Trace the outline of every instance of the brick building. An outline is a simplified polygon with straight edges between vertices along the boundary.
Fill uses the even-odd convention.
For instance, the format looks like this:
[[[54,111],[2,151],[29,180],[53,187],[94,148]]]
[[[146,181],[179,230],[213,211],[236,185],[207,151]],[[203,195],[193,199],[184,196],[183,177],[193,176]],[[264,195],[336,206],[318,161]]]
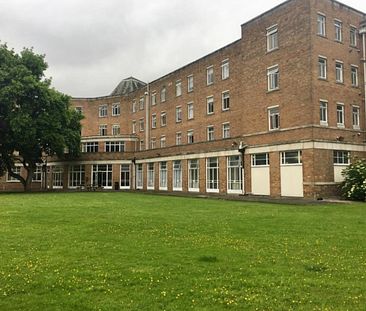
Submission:
[[[73,98],[72,105],[84,114],[82,134],[82,157],[65,161],[48,160],[48,176],[46,181],[40,169],[35,176],[34,188],[47,184],[49,188],[76,188],[96,185],[108,189],[139,189],[155,191],[167,191],[244,194],[317,198],[337,195],[339,183],[342,179],[341,172],[353,159],[366,157],[365,117],[365,68],[366,14],[333,0],[289,0],[241,26],[242,34],[240,39],[148,84],[131,77],[122,81],[109,96],[94,98]],[[20,184],[5,178],[0,185],[0,189],[16,189]]]

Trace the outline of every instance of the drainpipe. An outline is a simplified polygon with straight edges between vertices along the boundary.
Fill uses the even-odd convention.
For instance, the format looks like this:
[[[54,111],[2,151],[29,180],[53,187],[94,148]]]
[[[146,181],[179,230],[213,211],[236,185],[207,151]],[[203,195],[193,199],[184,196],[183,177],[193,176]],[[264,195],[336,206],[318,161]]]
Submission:
[[[146,122],[145,123],[145,150],[149,150],[150,144],[150,103],[150,91],[149,82],[147,85],[147,90],[145,93],[145,112],[146,110],[145,118]]]
[[[363,54],[362,58],[361,60],[363,64],[363,70],[364,78],[363,76],[364,84],[364,98],[365,116],[365,120],[366,118],[366,20],[365,20],[360,23],[360,25],[359,34],[362,35],[362,42],[363,48],[362,46]]]

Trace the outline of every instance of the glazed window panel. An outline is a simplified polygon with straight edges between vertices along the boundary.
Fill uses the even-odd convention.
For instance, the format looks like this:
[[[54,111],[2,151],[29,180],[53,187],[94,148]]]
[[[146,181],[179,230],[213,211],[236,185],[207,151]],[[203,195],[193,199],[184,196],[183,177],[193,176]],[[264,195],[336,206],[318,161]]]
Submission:
[[[147,180],[147,186],[149,189],[153,189],[154,188],[155,178],[154,167],[154,163],[148,163]]]
[[[121,188],[128,189],[130,188],[130,165],[126,164],[122,164],[121,166],[120,177],[121,182],[120,185]]]
[[[318,14],[317,17],[317,34],[321,36],[326,36],[326,16],[322,14]]]
[[[219,190],[219,166],[218,159],[219,158],[216,157],[212,158],[208,158],[206,162],[206,185],[207,191],[216,192]]]
[[[198,191],[199,189],[199,160],[195,159],[188,161],[188,185],[189,191]]]
[[[268,91],[271,91],[279,89],[279,68],[278,66],[274,66],[267,69]]]
[[[350,164],[350,153],[347,151],[337,151],[337,150],[333,152],[333,160],[334,164],[344,164],[346,165]]]
[[[267,52],[273,51],[274,50],[278,48],[278,27],[276,26],[274,26],[267,29]]]
[[[228,165],[227,167],[228,185],[228,190],[238,192],[242,190],[242,163],[241,156],[230,156],[232,157],[228,157],[227,161]]]
[[[285,152],[281,152],[281,164],[284,165],[288,165],[301,164],[302,162],[302,152],[300,151],[287,151]]]
[[[182,188],[182,162],[180,161],[173,161],[173,190],[181,190]]]
[[[221,72],[222,80],[224,80],[228,79],[230,74],[230,69],[229,62],[230,61],[227,60],[223,61],[223,62],[221,66]]]

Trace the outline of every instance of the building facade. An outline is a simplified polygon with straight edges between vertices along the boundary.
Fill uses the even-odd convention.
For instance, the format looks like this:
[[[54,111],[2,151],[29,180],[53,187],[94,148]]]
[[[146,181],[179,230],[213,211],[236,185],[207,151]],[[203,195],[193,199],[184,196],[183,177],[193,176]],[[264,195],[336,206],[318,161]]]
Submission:
[[[213,193],[315,198],[337,196],[342,178],[341,172],[356,158],[366,158],[365,113],[365,68],[366,14],[333,0],[290,0],[242,25],[242,34],[240,39],[148,84],[131,77],[122,81],[109,96],[97,98],[73,98],[72,105],[84,115],[82,134],[82,157],[65,161],[48,159],[47,173],[36,172],[34,188],[46,187],[54,189],[77,189],[97,186],[105,189]],[[3,190],[20,188],[19,183],[4,177],[0,185]]]

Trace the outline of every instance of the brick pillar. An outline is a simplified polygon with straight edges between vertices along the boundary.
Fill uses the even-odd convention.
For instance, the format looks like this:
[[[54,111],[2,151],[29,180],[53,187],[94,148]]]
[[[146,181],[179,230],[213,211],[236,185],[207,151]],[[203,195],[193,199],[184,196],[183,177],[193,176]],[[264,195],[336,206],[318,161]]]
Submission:
[[[281,186],[280,165],[280,153],[278,152],[272,152],[269,154],[270,162],[270,195],[274,197],[282,196],[281,195]]]

